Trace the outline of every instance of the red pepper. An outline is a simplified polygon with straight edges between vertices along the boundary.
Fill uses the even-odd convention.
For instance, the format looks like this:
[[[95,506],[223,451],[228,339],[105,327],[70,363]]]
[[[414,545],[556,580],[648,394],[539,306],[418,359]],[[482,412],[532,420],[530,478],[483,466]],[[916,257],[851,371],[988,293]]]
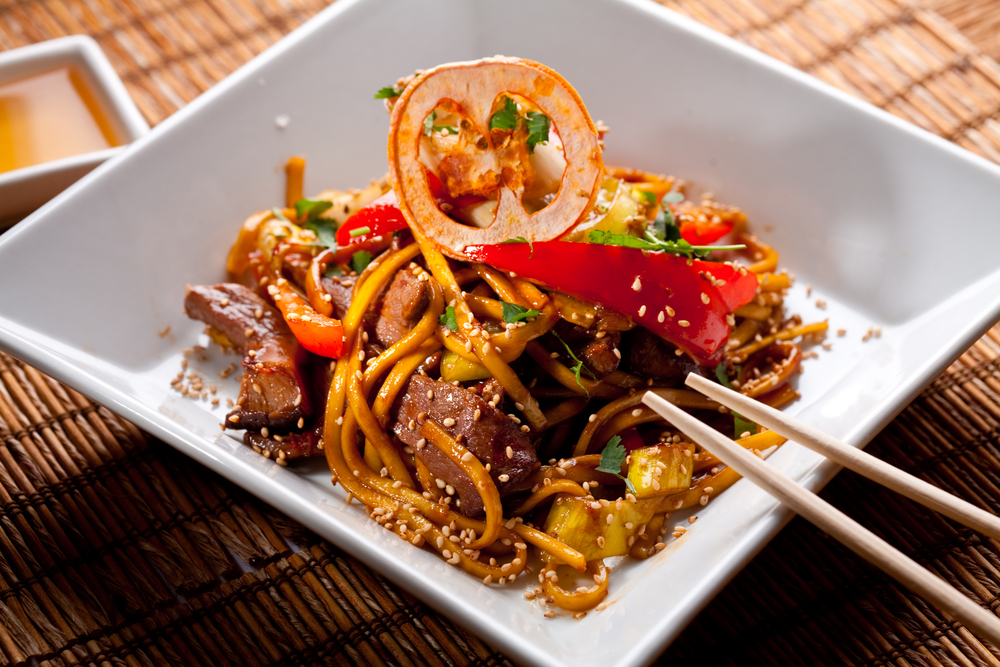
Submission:
[[[259,259],[259,253],[256,261],[250,262],[258,282],[267,277],[266,289],[299,343],[308,350],[318,355],[330,358],[340,358],[344,350],[344,331],[341,321],[324,316],[313,309],[305,300],[300,297],[287,281],[278,274],[267,262]]]
[[[710,222],[684,221],[680,223],[679,230],[682,238],[693,245],[700,246],[706,245],[714,242],[725,236],[731,232],[734,226],[733,222],[723,221],[718,223]]]
[[[398,200],[394,191],[390,191],[374,200],[350,216],[337,231],[336,238],[338,244],[341,248],[362,243],[380,236],[384,238],[408,226],[398,206]],[[439,179],[433,172],[427,171],[428,184],[432,195],[441,203],[447,203],[454,208],[461,208],[484,200],[481,196],[464,196],[454,199],[450,197]],[[368,226],[369,231],[352,237],[350,231]]]
[[[687,259],[671,254],[610,245],[550,241],[546,242],[468,246],[463,252],[474,261],[479,261],[577,297],[600,303],[630,316],[647,329],[704,361],[710,361],[722,351],[730,330],[725,317],[735,308],[748,302],[756,292],[757,280],[754,274],[728,264]]]

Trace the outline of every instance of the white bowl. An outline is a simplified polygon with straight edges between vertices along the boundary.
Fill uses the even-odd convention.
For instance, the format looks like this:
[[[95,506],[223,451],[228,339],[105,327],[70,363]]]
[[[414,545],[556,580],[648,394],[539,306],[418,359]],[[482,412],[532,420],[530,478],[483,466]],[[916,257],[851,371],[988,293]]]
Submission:
[[[0,220],[27,213],[40,206],[107,159],[121,152],[127,144],[148,133],[149,127],[99,46],[92,38],[84,35],[75,35],[51,40],[0,53],[0,85],[63,67],[72,67],[81,77],[122,146],[81,154],[0,173]]]
[[[523,586],[488,587],[374,525],[357,503],[346,507],[323,465],[281,468],[223,434],[218,427],[225,409],[181,397],[169,388],[186,348],[199,340],[202,325],[182,316],[183,285],[223,280],[225,256],[244,217],[282,202],[283,165],[291,154],[308,157],[306,191],[361,185],[386,171],[386,114],[372,93],[416,68],[504,53],[538,60],[558,70],[575,86],[595,117],[609,123],[607,162],[678,174],[742,208],[799,279],[790,297],[790,310],[848,331],[844,337],[830,336],[834,348],[807,362],[790,413],[854,445],[866,442],[930,380],[1000,317],[1000,224],[1000,168],[668,10],[642,0],[539,2],[530,0],[341,0],[87,176],[0,239],[0,284],[18,287],[0,290],[0,346],[99,401],[308,526],[524,664],[632,666],[647,663],[791,516],[775,500],[743,481],[710,502],[686,536],[649,561],[615,565],[607,610],[574,621],[568,614],[547,621],[540,607],[523,599]],[[819,488],[836,468],[791,442],[769,461],[810,488]],[[207,377],[234,360],[213,350],[211,362],[197,365]],[[869,326],[882,326],[882,337],[860,340]],[[231,379],[219,391],[235,397],[236,383]]]

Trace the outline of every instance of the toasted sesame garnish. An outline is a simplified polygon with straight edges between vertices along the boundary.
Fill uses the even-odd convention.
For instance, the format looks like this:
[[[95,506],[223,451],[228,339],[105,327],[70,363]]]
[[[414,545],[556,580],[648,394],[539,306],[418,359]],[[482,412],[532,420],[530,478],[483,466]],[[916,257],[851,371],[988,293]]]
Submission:
[[[636,276],[636,277],[631,287],[633,291],[639,292],[642,288],[642,284],[639,276]]]

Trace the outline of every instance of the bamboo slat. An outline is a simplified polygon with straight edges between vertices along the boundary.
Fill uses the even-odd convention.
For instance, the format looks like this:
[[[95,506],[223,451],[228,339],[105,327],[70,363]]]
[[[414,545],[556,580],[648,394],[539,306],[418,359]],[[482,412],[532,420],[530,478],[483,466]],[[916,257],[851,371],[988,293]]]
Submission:
[[[0,354],[0,665],[335,665],[510,666],[508,660],[310,532],[92,402],[19,361]],[[1000,0],[922,0],[917,4],[886,0],[662,0],[663,4],[995,161],[1000,161],[1000,16]],[[951,619],[903,589],[801,520],[793,520],[658,659],[657,664],[742,665],[1000,666],[1000,654]],[[101,45],[149,122],[155,125],[321,9],[327,0],[0,0],[0,51],[71,33],[89,33]],[[867,451],[992,512],[1000,512],[1000,328],[994,328],[961,357],[873,441]],[[844,471],[824,490],[824,496],[855,519],[995,613],[1000,606],[1000,545]]]

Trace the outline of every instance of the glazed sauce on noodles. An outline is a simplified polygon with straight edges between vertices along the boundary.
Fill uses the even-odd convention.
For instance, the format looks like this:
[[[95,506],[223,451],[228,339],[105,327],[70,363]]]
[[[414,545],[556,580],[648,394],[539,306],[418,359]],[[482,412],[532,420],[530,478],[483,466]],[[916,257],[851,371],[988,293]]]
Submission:
[[[64,67],[0,85],[0,173],[63,158],[117,146],[120,142],[85,81],[73,68]]]

